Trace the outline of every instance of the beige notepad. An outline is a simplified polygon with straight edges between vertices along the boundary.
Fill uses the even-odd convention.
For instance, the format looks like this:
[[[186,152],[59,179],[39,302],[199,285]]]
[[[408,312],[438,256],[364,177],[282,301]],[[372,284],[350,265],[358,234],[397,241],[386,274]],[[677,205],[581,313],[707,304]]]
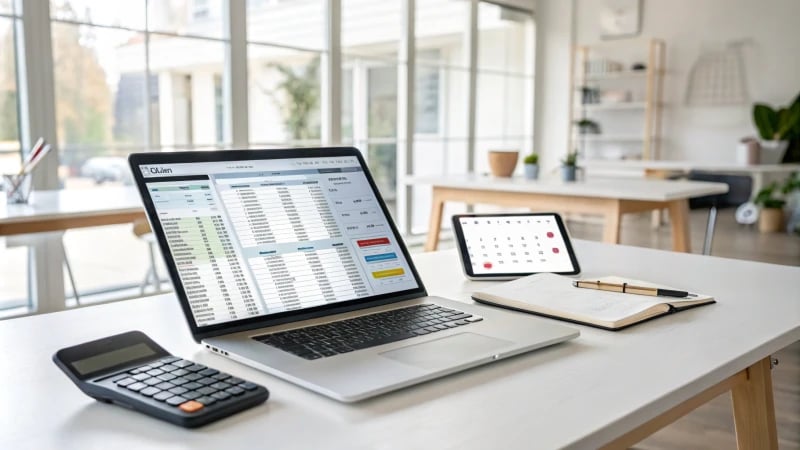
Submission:
[[[691,297],[681,298],[627,294],[589,289],[577,288],[572,285],[573,279],[564,276],[545,273],[533,275],[497,285],[487,289],[473,293],[472,298],[480,302],[611,330],[618,330],[656,317],[715,302],[711,296],[696,293]],[[675,288],[638,280],[609,276],[598,280],[609,283],[619,283],[626,282],[633,285],[671,289]]]

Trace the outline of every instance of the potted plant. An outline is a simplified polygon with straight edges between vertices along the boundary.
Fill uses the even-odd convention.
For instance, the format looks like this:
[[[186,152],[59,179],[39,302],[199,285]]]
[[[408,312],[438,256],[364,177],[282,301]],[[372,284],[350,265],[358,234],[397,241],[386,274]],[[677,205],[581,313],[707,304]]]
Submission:
[[[562,165],[561,168],[562,176],[562,180],[566,182],[572,182],[576,180],[577,164],[577,151],[566,154],[568,155],[565,158],[561,160]]]
[[[519,151],[513,150],[491,150],[488,152],[490,171],[493,176],[506,178],[511,177],[518,162]]]
[[[783,228],[784,220],[783,208],[786,202],[785,200],[776,196],[776,191],[778,191],[778,183],[774,182],[759,191],[754,201],[755,204],[761,206],[759,217],[759,231],[764,233],[780,231]]]
[[[600,125],[596,122],[589,119],[584,118],[579,120],[575,121],[575,124],[578,128],[579,134],[600,134],[601,132]]]
[[[534,153],[529,153],[523,160],[524,164],[525,178],[529,180],[537,180],[539,171],[538,158],[538,154]]]
[[[769,105],[757,102],[753,107],[753,119],[762,140],[761,145],[761,163],[795,162],[800,161],[800,95],[798,95],[792,103],[788,106],[775,109]]]
[[[793,172],[785,182],[782,188],[782,192],[786,201],[786,208],[788,215],[787,232],[791,233],[796,232],[800,233],[800,172]]]

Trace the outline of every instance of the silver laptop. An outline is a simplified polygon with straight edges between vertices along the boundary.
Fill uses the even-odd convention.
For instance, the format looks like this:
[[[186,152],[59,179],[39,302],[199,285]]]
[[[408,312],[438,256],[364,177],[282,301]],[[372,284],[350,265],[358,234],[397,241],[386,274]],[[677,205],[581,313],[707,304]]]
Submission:
[[[275,375],[336,400],[353,402],[577,337],[578,331],[533,316],[428,295],[360,153],[352,148],[317,149],[267,150],[133,154],[129,159],[149,219],[160,246],[177,295],[194,338],[211,351]]]

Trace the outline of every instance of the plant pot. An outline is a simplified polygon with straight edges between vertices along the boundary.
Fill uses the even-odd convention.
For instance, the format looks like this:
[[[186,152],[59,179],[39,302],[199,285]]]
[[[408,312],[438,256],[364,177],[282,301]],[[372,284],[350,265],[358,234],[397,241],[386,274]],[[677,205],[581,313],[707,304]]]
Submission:
[[[782,231],[784,227],[784,214],[782,208],[762,208],[759,215],[758,227],[760,232],[767,233]]]
[[[771,140],[767,141],[762,141],[760,145],[761,148],[760,153],[760,164],[777,164],[781,162],[790,142],[788,141],[780,141]]]
[[[503,151],[496,150],[492,151],[489,151],[489,165],[493,176],[498,177],[511,177],[517,164],[519,155],[519,151]]]
[[[538,179],[539,169],[539,165],[537,164],[525,164],[524,167],[525,178],[529,180],[534,180]]]
[[[562,166],[561,168],[562,180],[566,182],[572,182],[576,181],[576,177],[577,167],[575,166]]]

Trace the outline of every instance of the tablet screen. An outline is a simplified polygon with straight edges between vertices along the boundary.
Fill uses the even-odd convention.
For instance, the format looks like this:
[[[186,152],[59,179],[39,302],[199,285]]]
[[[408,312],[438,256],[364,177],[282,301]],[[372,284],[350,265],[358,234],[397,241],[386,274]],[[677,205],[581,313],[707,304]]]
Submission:
[[[579,272],[577,261],[561,218],[556,213],[542,214],[465,215],[453,217],[465,270],[468,275],[479,277],[506,276],[520,276],[535,273],[545,272],[565,274],[574,274]]]

